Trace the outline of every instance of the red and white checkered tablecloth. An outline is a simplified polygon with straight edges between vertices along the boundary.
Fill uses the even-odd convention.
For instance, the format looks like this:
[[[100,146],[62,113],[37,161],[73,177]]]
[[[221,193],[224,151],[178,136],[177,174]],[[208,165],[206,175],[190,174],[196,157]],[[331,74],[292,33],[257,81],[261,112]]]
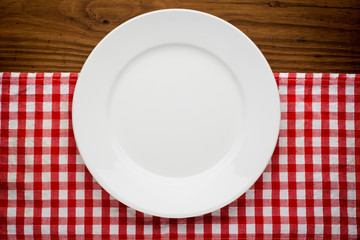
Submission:
[[[348,74],[275,74],[280,93],[282,117],[280,135],[277,146],[269,164],[262,176],[244,195],[226,207],[207,215],[185,219],[168,219],[150,216],[129,208],[114,199],[97,184],[86,168],[77,151],[71,124],[71,101],[78,74],[74,73],[35,74],[21,73],[0,73],[1,121],[0,184],[0,238],[53,238],[100,239],[115,238],[142,239],[211,238],[215,239],[262,238],[360,239],[360,75]]]

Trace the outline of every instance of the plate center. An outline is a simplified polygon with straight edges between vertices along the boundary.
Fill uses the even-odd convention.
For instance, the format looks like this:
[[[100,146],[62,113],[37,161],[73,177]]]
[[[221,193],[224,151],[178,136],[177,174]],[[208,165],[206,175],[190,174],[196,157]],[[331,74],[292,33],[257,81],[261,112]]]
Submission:
[[[147,170],[158,175],[173,177],[185,177],[200,173],[210,168],[224,159],[234,150],[234,143],[241,140],[241,129],[244,119],[243,101],[238,83],[231,71],[223,62],[210,52],[194,46],[179,44],[173,44],[156,47],[143,52],[128,63],[115,80],[109,99],[110,132],[115,150],[122,156],[127,156],[127,160],[121,157],[121,161],[130,161]]]

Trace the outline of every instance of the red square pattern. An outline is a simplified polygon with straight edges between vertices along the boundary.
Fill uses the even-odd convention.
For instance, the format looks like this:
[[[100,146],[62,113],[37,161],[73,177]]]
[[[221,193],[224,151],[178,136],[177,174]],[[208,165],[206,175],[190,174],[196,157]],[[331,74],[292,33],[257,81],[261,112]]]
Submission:
[[[0,239],[47,238],[106,239],[110,238],[145,239],[266,239],[270,238],[335,239],[355,239],[360,237],[360,75],[350,74],[324,74],[274,73],[281,99],[281,122],[279,139],[271,160],[262,176],[244,195],[222,209],[199,217],[184,219],[169,219],[150,216],[127,207],[114,199],[98,185],[86,168],[77,151],[71,124],[71,102],[78,73],[0,73],[0,112],[1,136],[0,155]]]

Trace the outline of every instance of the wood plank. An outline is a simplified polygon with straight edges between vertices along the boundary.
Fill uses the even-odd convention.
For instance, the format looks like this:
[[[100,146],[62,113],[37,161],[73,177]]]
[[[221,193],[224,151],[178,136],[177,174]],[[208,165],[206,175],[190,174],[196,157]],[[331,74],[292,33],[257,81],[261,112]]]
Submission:
[[[167,8],[185,8],[203,11],[220,17],[236,26],[251,38],[264,54],[275,72],[353,72],[360,73],[360,0],[322,0],[316,1],[304,0],[282,1],[245,0],[241,1],[233,0],[201,0],[197,1],[183,0],[50,0],[29,1],[21,0],[1,0],[0,5],[0,71],[44,72],[79,72],[88,55],[100,40],[109,32],[117,26],[127,20],[140,14],[155,10]]]

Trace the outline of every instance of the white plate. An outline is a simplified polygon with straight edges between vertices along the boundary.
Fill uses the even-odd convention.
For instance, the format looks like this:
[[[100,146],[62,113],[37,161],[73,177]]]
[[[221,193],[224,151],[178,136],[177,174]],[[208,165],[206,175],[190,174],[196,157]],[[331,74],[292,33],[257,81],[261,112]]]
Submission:
[[[137,210],[157,216],[182,218],[204,214],[218,209],[228,204],[240,196],[254,183],[264,170],[273,152],[279,132],[280,114],[278,90],[271,70],[266,60],[253,42],[234,26],[212,15],[192,10],[172,9],[152,12],[134,18],[119,26],[105,37],[92,52],[82,68],[75,90],[73,102],[73,127],[78,148],[87,168],[104,189],[121,202]]]

